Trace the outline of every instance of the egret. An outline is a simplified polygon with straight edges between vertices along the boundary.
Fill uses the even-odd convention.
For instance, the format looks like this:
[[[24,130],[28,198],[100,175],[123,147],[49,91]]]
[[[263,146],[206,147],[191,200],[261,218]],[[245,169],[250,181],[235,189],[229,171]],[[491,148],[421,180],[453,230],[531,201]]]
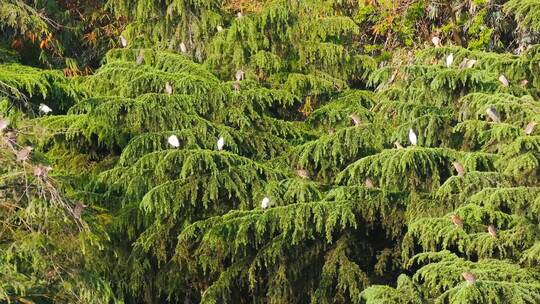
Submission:
[[[235,75],[235,77],[236,81],[240,81],[244,80],[245,72],[242,70],[238,70]]]
[[[361,124],[361,120],[359,116],[355,114],[351,114],[350,116],[349,114],[349,118],[351,118],[355,126],[360,126]]]
[[[446,66],[449,67],[451,66],[454,60],[454,54],[452,53],[446,57]]]
[[[369,177],[367,177],[364,181],[365,187],[368,188],[374,188],[374,184],[372,179]]]
[[[410,129],[409,132],[409,140],[411,144],[411,145],[416,146],[417,144],[417,136],[415,132],[414,133],[413,129]]]
[[[453,223],[456,227],[463,228],[463,222],[461,218],[459,216],[455,215],[451,215],[450,217]]]
[[[494,238],[497,238],[497,230],[494,225],[490,224],[489,226],[488,224],[487,231],[488,229],[488,234]]]
[[[525,134],[528,135],[532,134],[534,130],[536,125],[539,123],[532,121],[530,122],[529,122],[525,128]]]
[[[438,48],[442,46],[440,37],[434,36],[431,40],[435,47]]]
[[[465,172],[464,166],[460,163],[456,161],[455,161],[452,163],[454,167],[458,174],[459,177],[464,176]]]
[[[504,87],[508,87],[509,86],[509,82],[507,78],[503,75],[500,75],[498,79]]]
[[[461,273],[462,277],[465,279],[468,284],[474,284],[476,281],[476,277],[470,272],[466,271]]]
[[[45,114],[47,114],[53,111],[52,110],[49,106],[48,106],[42,103],[39,106],[39,111]]]
[[[137,65],[141,65],[144,59],[144,55],[142,50],[141,50],[136,58],[136,63]]]
[[[500,122],[500,116],[495,107],[489,107],[486,109],[486,113],[488,116],[492,121],[497,123]]]
[[[225,141],[223,137],[220,137],[217,142],[217,148],[219,151],[223,150],[225,145]]]
[[[0,119],[0,131],[2,131],[6,129],[9,125],[9,120],[5,119]]]
[[[266,209],[268,208],[270,203],[270,199],[268,197],[264,197],[261,202],[261,207],[262,209]]]
[[[179,46],[180,46],[180,49],[182,53],[187,53],[187,48],[184,42],[181,42]]]
[[[119,38],[120,38],[121,46],[124,48],[128,46],[128,42],[126,38],[122,35],[120,35]]]
[[[224,30],[222,26],[220,25],[219,24],[216,28],[218,32],[222,32]]]
[[[298,169],[297,171],[296,169],[296,174],[300,177],[304,179],[308,179],[309,177],[309,175],[307,171],[302,169]]]
[[[476,64],[477,60],[471,59],[470,59],[467,61],[466,68],[471,68]]]
[[[239,19],[243,17],[243,16],[242,12],[238,12],[237,15],[237,19]]]
[[[172,147],[177,148],[180,146],[179,140],[177,136],[175,135],[171,135],[168,139],[168,145],[169,143]]]
[[[399,141],[396,141],[393,143],[396,149],[402,149],[404,148],[400,143]]]
[[[166,82],[165,85],[165,90],[166,94],[171,95],[173,93],[173,89],[172,85],[168,82]]]
[[[469,59],[465,57],[459,65],[458,68],[460,69],[464,69],[467,65],[469,61]]]
[[[33,149],[33,147],[29,146],[27,146],[16,152],[16,161],[18,162],[22,162],[26,161],[29,157],[30,154]]]

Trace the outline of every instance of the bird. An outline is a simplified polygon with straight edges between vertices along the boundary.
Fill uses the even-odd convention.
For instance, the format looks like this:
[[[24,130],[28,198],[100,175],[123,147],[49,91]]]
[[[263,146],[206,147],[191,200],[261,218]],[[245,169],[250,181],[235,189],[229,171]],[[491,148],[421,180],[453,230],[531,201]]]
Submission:
[[[52,167],[48,166],[45,166],[41,164],[37,164],[39,165],[33,167],[33,172],[34,176],[39,177],[46,177],[48,173],[48,172],[52,170]]]
[[[365,178],[364,183],[366,188],[374,188],[374,184],[372,179],[370,177],[366,177],[368,178]]]
[[[487,230],[490,236],[494,237],[492,238],[497,238],[497,230],[493,224],[489,224],[491,225],[488,225]]]
[[[476,281],[476,277],[470,272],[466,271],[461,273],[462,277],[465,279],[468,284],[474,284]]]
[[[501,83],[503,86],[507,87],[509,86],[509,82],[507,78],[503,75],[500,75],[498,79]]]
[[[166,82],[165,85],[165,90],[166,94],[171,95],[173,93],[173,89],[172,85],[168,82]]]
[[[122,35],[119,36],[119,37],[121,44],[122,47],[124,48],[128,46],[128,42],[126,38]]]
[[[235,78],[237,82],[244,80],[244,78],[245,74],[243,70],[237,70],[236,75],[235,73]]]
[[[268,208],[270,203],[270,199],[268,197],[264,197],[261,202],[261,207],[262,209],[266,209]]]
[[[309,175],[307,171],[303,169],[298,169],[297,171],[296,169],[296,174],[300,177],[304,179],[308,179],[309,177]]]
[[[52,110],[49,106],[48,106],[42,103],[39,106],[39,111],[45,114],[47,114],[53,111]]]
[[[136,58],[136,63],[137,65],[141,65],[143,61],[144,57],[144,54],[142,50],[141,50]]]
[[[2,137],[3,141],[10,149],[15,150],[14,147],[14,143],[15,143],[17,139],[17,135],[13,132],[7,132],[3,138]]]
[[[233,86],[233,90],[236,92],[239,92],[241,88],[240,83],[238,82],[234,82],[232,86]]]
[[[80,220],[83,210],[88,206],[80,202],[79,202],[74,206],[73,210],[73,214],[76,219]]]
[[[179,140],[177,136],[176,135],[172,135],[168,138],[168,142],[172,147],[177,148],[180,146]]]
[[[461,218],[459,216],[455,215],[451,215],[450,217],[453,223],[456,227],[463,228],[463,222]]]
[[[349,118],[351,118],[355,126],[360,126],[361,124],[361,120],[359,116],[355,114],[351,114],[350,113]]]
[[[458,174],[459,177],[464,176],[465,172],[464,166],[460,163],[457,161],[455,161],[452,163],[454,167]]]
[[[495,107],[489,107],[486,109],[486,113],[488,116],[492,121],[497,123],[500,122],[500,116]]]
[[[219,24],[216,28],[218,32],[222,32],[224,30],[222,26],[220,25]]]
[[[0,131],[2,131],[6,129],[9,125],[9,120],[5,119],[0,119]]]
[[[525,128],[525,134],[528,135],[532,134],[535,128],[535,127],[538,123],[534,121],[532,121],[528,123]]]
[[[22,162],[26,161],[29,157],[30,154],[33,149],[34,148],[30,146],[26,146],[20,150],[16,152],[16,161],[19,162],[23,161]]]
[[[237,15],[237,19],[239,19],[243,17],[243,16],[242,12],[238,12]]]
[[[442,46],[441,41],[441,39],[437,36],[433,36],[431,40],[435,47],[438,48]]]
[[[446,66],[449,67],[451,66],[454,60],[454,54],[452,53],[446,57]]]
[[[416,146],[417,144],[417,136],[415,132],[414,133],[413,129],[410,129],[409,132],[409,140],[411,144],[411,145]]]
[[[523,79],[520,83],[520,86],[525,88],[526,87],[528,86],[529,81],[527,79]]]
[[[179,46],[180,46],[180,49],[182,53],[187,53],[187,48],[184,42],[181,42]]]
[[[402,149],[404,148],[400,143],[399,141],[396,141],[393,143],[397,150],[398,149]]]
[[[466,64],[466,68],[471,68],[476,64],[477,60],[471,59],[469,59]]]
[[[219,151],[223,150],[225,145],[225,141],[223,137],[220,137],[217,142],[217,148]]]
[[[469,61],[469,59],[465,57],[459,65],[458,68],[461,69],[465,68],[467,65]]]

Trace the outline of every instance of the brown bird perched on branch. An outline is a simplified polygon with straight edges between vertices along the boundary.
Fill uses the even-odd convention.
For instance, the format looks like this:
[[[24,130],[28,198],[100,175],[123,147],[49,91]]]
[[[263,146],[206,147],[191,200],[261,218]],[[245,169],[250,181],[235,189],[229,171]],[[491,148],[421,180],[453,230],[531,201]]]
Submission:
[[[459,177],[464,176],[465,172],[465,170],[462,164],[456,161],[455,161],[452,163],[454,167],[458,174]]]
[[[307,171],[303,169],[298,169],[297,171],[296,169],[296,174],[300,177],[304,179],[308,179],[309,177],[309,175]]]
[[[500,122],[500,116],[495,107],[489,107],[486,109],[486,113],[488,116],[492,121],[497,123]]]
[[[497,238],[497,231],[496,227],[492,224],[490,224],[490,226],[489,224],[487,228],[489,235],[490,235],[494,238]]]
[[[19,162],[23,162],[27,160],[28,159],[30,154],[33,149],[31,146],[27,146],[16,152],[16,161]]]
[[[366,177],[364,183],[366,188],[374,188],[374,184],[373,180],[369,177]]]
[[[474,284],[476,281],[476,277],[470,272],[466,271],[461,273],[462,276],[466,281],[469,284]]]
[[[361,124],[361,120],[359,116],[355,114],[351,114],[350,113],[349,118],[351,118],[355,126],[360,126]]]
[[[452,215],[450,216],[453,223],[456,227],[463,228],[463,223],[462,219],[458,216],[456,215]]]
[[[82,215],[83,210],[88,206],[80,202],[79,202],[74,206],[73,211],[73,215],[76,219],[80,220]]]
[[[537,122],[532,121],[530,122],[529,122],[525,128],[525,134],[528,135],[532,134],[534,130],[536,125],[537,125]]]
[[[45,166],[41,164],[37,164],[39,165],[33,167],[33,172],[34,176],[39,177],[46,177],[51,170],[52,170],[52,167],[48,166]]]

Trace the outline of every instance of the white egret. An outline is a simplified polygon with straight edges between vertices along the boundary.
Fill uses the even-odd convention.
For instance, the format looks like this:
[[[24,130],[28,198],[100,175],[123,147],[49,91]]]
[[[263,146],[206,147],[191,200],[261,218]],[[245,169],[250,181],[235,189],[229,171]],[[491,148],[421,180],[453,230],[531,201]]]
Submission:
[[[45,114],[47,114],[53,111],[52,110],[49,106],[48,106],[42,103],[39,106],[39,111]]]
[[[410,129],[409,132],[409,140],[411,144],[411,145],[416,146],[417,144],[417,136],[413,129]]]
[[[220,137],[217,142],[217,148],[219,151],[223,150],[225,145],[225,141],[223,137]]]
[[[177,148],[181,145],[180,144],[178,137],[175,135],[171,135],[168,139],[168,145],[169,143],[172,147]]]
[[[270,199],[268,197],[264,197],[261,202],[261,208],[263,209],[267,209],[269,207],[270,203]]]

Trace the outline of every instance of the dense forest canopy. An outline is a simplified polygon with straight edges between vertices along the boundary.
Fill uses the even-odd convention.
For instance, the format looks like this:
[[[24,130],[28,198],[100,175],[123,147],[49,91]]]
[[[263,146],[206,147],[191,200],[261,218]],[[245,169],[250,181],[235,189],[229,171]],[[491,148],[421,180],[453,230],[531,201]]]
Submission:
[[[96,0],[0,0],[0,303],[409,303],[540,303],[540,133],[535,125],[540,122],[540,0]]]

